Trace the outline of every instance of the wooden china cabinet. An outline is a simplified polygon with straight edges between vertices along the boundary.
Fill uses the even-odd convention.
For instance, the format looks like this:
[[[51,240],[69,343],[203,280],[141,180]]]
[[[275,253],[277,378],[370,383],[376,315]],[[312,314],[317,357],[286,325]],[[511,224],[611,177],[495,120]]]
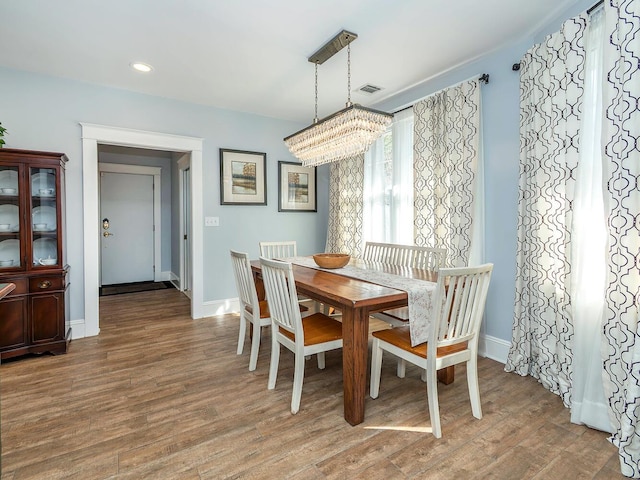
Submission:
[[[0,359],[31,353],[65,353],[70,338],[68,296],[68,277],[69,267],[65,264],[64,173],[67,160],[66,154],[12,149],[0,148],[0,283],[14,283],[16,288],[0,301]]]

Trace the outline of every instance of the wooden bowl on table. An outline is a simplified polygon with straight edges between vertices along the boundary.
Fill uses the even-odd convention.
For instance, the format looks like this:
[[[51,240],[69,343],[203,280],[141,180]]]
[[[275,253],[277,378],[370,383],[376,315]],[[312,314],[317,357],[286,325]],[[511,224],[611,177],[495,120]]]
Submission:
[[[319,267],[328,269],[332,269],[341,268],[348,264],[350,260],[350,254],[334,253],[321,253],[313,255],[314,260]]]

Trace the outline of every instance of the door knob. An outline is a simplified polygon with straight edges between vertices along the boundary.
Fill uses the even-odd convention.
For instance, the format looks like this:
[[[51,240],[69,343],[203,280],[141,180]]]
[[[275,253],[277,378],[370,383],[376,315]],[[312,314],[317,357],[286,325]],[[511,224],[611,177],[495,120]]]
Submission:
[[[107,231],[105,231],[104,230],[103,235],[105,238],[111,236],[115,235]]]

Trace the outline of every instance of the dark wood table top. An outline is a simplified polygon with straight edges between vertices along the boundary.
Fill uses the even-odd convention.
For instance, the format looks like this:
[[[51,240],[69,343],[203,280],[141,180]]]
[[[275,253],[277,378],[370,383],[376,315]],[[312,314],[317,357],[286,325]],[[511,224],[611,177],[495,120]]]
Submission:
[[[364,280],[348,277],[348,273],[339,269],[333,270],[321,270],[294,264],[293,268],[294,276],[298,293],[320,297],[321,301],[337,307],[347,306],[353,308],[369,307],[373,311],[377,311],[407,304],[408,296],[405,291],[368,282]],[[377,271],[434,282],[437,280],[437,272],[367,261],[359,259],[352,259],[348,265],[365,270]],[[255,260],[250,263],[255,272],[260,272],[261,268],[259,260]]]

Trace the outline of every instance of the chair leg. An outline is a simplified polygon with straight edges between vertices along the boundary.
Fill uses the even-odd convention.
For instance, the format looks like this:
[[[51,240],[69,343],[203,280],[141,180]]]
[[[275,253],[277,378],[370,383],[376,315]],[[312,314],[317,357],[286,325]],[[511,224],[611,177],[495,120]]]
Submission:
[[[272,345],[270,366],[268,384],[268,389],[274,389],[276,382],[279,363],[280,351],[280,344],[277,340],[277,330],[272,327]]]
[[[325,369],[325,352],[320,352],[317,354],[317,358],[318,368],[321,370]]]
[[[240,315],[240,320],[239,333],[237,349],[237,355],[238,355],[242,354],[246,332],[246,321],[244,316],[242,312]]]
[[[477,368],[477,357],[472,357],[467,363],[467,377],[469,393],[472,408],[472,412],[475,418],[480,419],[482,418],[482,414],[479,391]]]
[[[292,397],[291,406],[291,413],[296,414],[299,410],[301,398],[302,389],[304,374],[305,363],[304,356],[301,354],[295,353],[294,370],[294,377]]]
[[[397,362],[397,377],[400,378],[405,378],[406,370],[406,363],[404,359],[398,357]]]
[[[251,322],[253,328],[252,329],[253,334],[252,335],[251,349],[250,358],[249,371],[254,371],[256,368],[259,348],[261,336],[261,328],[260,324],[258,319],[258,321]]]
[[[370,396],[373,400],[378,397],[379,391],[381,372],[382,358],[382,350],[380,347],[380,340],[373,338],[372,351],[371,370],[370,379]]]
[[[437,438],[441,438],[441,427],[440,423],[439,410],[437,386],[437,374],[435,369],[427,369],[427,392],[429,413],[431,421],[433,435]]]

